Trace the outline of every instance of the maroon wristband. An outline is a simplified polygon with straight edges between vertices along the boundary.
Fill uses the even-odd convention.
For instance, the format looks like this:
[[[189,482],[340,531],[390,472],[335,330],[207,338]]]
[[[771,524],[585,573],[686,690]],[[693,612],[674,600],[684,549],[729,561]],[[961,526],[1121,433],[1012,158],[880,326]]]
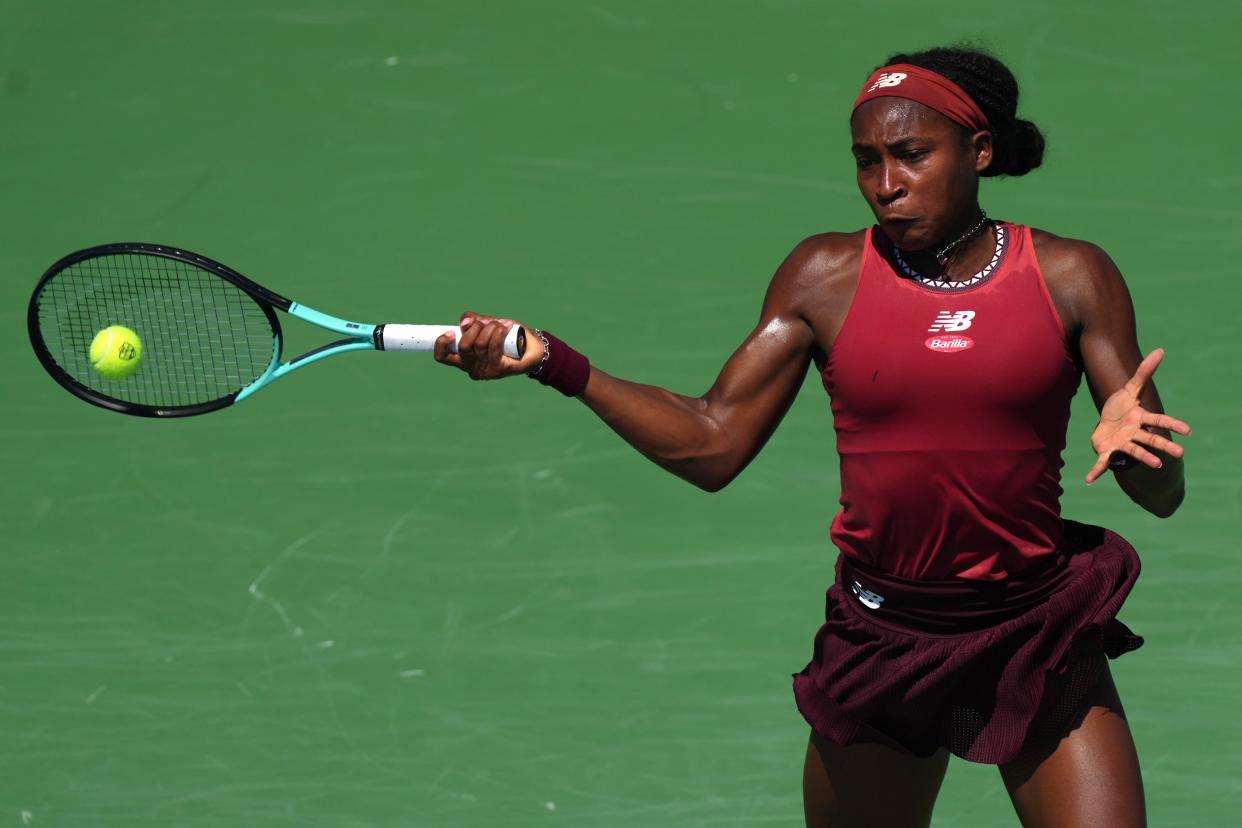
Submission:
[[[546,331],[536,329],[535,333],[545,345],[546,357],[537,370],[528,375],[544,385],[552,387],[569,397],[576,397],[581,395],[585,389],[590,375],[590,365],[588,359]]]

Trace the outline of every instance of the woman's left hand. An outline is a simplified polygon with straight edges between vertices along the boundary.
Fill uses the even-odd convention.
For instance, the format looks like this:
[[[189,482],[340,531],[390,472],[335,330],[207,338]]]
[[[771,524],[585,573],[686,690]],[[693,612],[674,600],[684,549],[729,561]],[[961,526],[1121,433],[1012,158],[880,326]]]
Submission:
[[[1164,349],[1156,349],[1146,356],[1126,384],[1107,399],[1101,409],[1100,419],[1092,435],[1091,443],[1099,458],[1085,477],[1087,485],[1091,484],[1109,469],[1111,458],[1119,452],[1152,468],[1161,468],[1162,460],[1148,449],[1153,449],[1175,458],[1182,458],[1185,449],[1162,435],[1151,432],[1148,428],[1162,429],[1187,436],[1192,432],[1188,424],[1165,414],[1154,413],[1143,408],[1139,401],[1144,387],[1152,377],[1164,356]]]

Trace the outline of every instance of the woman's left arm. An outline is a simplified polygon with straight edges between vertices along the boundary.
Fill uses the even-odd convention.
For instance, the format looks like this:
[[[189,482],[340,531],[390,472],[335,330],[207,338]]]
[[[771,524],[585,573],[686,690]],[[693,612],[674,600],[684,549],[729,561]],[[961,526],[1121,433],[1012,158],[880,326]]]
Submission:
[[[1184,448],[1171,440],[1171,433],[1190,435],[1190,425],[1165,413],[1152,377],[1164,356],[1164,349],[1155,349],[1144,358],[1138,344],[1133,303],[1121,274],[1108,255],[1094,245],[1076,241],[1073,258],[1078,260],[1074,307],[1077,326],[1077,348],[1100,418],[1090,440],[1098,459],[1085,478],[1089,485],[1111,469],[1122,490],[1135,502],[1158,517],[1169,517],[1184,499]]]

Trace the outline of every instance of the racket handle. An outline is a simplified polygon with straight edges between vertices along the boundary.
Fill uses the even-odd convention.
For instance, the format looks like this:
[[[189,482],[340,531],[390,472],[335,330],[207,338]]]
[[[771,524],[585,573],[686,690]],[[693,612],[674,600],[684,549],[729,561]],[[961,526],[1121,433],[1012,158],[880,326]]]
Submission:
[[[393,323],[377,326],[374,336],[376,347],[381,350],[396,351],[431,352],[434,348],[434,343],[437,338],[447,332],[453,332],[455,337],[451,346],[451,352],[455,353],[462,334],[461,327],[450,325],[431,325],[397,324]],[[504,354],[514,359],[520,359],[526,352],[526,332],[521,325],[512,325],[504,341]]]

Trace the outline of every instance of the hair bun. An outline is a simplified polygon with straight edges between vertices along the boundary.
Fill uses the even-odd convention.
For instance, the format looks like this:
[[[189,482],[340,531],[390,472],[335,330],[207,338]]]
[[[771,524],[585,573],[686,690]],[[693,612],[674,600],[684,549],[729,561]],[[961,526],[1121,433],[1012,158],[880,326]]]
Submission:
[[[1014,125],[1012,151],[1002,174],[1013,176],[1024,175],[1042,164],[1045,148],[1045,137],[1032,121],[1017,119]]]

